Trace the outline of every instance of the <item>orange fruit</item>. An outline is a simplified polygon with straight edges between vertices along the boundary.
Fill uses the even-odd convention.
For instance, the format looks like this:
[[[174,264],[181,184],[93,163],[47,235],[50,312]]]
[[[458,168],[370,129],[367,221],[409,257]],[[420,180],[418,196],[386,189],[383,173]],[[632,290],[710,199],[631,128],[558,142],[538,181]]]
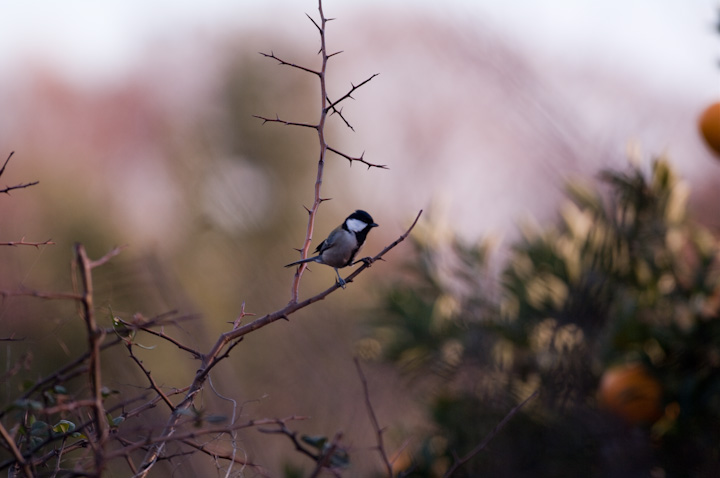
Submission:
[[[720,101],[709,106],[701,115],[699,121],[699,128],[702,135],[709,147],[716,155],[720,156]]]
[[[598,402],[600,406],[631,424],[651,424],[658,420],[663,414],[662,399],[662,387],[658,379],[651,375],[642,364],[636,363],[612,367],[605,371],[601,379],[598,391]]]

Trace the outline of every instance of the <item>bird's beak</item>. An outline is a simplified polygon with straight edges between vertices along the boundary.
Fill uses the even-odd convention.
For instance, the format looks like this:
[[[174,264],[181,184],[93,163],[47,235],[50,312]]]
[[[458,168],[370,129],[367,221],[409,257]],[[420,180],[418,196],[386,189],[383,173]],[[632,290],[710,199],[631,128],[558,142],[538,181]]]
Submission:
[[[374,223],[372,223],[371,222],[370,227],[378,227],[378,224]]]

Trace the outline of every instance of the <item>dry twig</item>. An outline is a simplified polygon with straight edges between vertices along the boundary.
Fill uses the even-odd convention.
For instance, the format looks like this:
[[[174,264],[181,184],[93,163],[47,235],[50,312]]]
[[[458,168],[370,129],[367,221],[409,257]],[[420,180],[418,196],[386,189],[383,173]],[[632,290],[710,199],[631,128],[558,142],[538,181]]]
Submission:
[[[369,389],[366,377],[363,372],[358,358],[355,358],[354,361],[358,375],[362,384],[365,403],[372,426],[376,436],[376,448],[381,457],[384,466],[387,473],[388,478],[392,478],[393,474],[392,466],[385,450],[383,437],[384,429],[381,428],[375,414],[369,394]]]
[[[509,411],[508,413],[480,443],[463,457],[455,457],[455,461],[444,475],[444,478],[448,478],[463,465],[484,449],[487,445],[509,421],[517,413],[531,400],[539,394],[539,388],[529,396],[522,402]]]

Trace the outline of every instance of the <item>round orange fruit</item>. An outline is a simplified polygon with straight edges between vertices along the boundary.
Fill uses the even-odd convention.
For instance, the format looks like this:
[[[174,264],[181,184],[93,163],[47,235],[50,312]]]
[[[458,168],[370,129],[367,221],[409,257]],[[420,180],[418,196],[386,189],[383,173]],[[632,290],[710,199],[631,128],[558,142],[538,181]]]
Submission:
[[[699,128],[702,135],[708,145],[713,152],[720,157],[720,101],[709,106],[701,115],[699,121]]]
[[[605,371],[601,379],[598,391],[598,402],[601,407],[620,417],[630,424],[651,424],[658,420],[663,414],[662,401],[662,387],[659,381],[647,371],[642,364],[635,363],[626,365],[612,367]]]

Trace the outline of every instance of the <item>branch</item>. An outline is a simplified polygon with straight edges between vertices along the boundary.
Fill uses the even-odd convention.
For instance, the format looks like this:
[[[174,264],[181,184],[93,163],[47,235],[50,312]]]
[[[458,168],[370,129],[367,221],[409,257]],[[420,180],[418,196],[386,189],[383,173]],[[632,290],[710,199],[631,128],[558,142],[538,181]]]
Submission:
[[[318,129],[318,125],[306,123],[294,122],[283,120],[276,116],[276,118],[269,118],[257,115],[253,115],[253,117],[263,120],[263,124],[270,122],[281,123],[285,125],[292,126],[297,126],[310,128],[314,129]]]
[[[459,458],[456,457],[455,461],[450,468],[443,476],[443,478],[448,478],[463,465],[484,449],[487,445],[509,421],[517,413],[531,400],[539,394],[539,388],[518,405],[517,405],[512,409],[508,413],[483,440],[483,441],[467,454],[463,457]]]
[[[128,246],[116,246],[102,257],[96,260],[88,262],[91,270],[102,265],[108,262],[112,258],[116,256],[121,252]]]
[[[176,405],[176,409],[169,419],[160,437],[169,437],[173,435],[183,411],[190,408],[194,400],[195,395],[199,393],[209,373],[225,355],[219,355],[228,344],[237,344],[237,340],[250,333],[281,319],[286,318],[293,313],[323,299],[331,293],[340,288],[339,284],[335,283],[334,285],[322,292],[301,302],[291,302],[285,307],[255,320],[245,325],[222,334],[208,353],[203,356],[202,363],[193,380],[184,399]],[[374,257],[363,261],[363,265],[347,278],[345,282],[350,282],[374,262],[381,259],[385,254],[406,239],[417,223],[422,213],[422,209],[409,228],[397,239]],[[141,478],[146,476],[162,452],[166,439],[147,453],[139,472],[136,477]]]
[[[356,161],[360,162],[366,165],[369,169],[373,167],[381,169],[390,169],[385,165],[381,165],[370,163],[364,160],[364,153],[359,157],[352,157],[333,148],[328,145],[327,149],[342,157],[346,158],[350,162],[351,166],[353,162]]]
[[[22,183],[17,185],[11,186],[7,186],[3,189],[0,189],[0,193],[10,194],[9,193],[10,191],[18,189],[22,189],[33,186],[39,184],[39,181],[34,181],[32,182],[26,183]]]
[[[20,241],[0,242],[0,246],[18,246],[22,245],[27,246],[33,246],[37,248],[44,245],[53,245],[57,244],[50,239],[43,242],[26,242],[24,236]]]
[[[379,423],[376,416],[370,399],[368,383],[360,365],[358,358],[354,358],[354,362],[357,370],[358,375],[362,383],[365,402],[369,417],[376,435],[377,449],[385,466],[388,478],[393,478],[393,473],[392,466],[389,460],[384,447],[383,436],[384,430],[380,428]]]
[[[286,436],[291,440],[297,451],[309,457],[314,461],[318,461],[320,457],[302,445],[300,441],[297,437],[298,432],[290,430],[284,423],[278,424],[279,428],[275,429],[257,428],[261,433],[272,434],[282,434]]]
[[[105,331],[97,326],[94,309],[93,296],[92,269],[95,264],[100,265],[113,255],[114,250],[107,255],[97,261],[90,260],[83,245],[78,243],[75,247],[76,258],[82,281],[81,305],[88,336],[88,349],[90,353],[89,366],[89,377],[92,390],[92,395],[95,403],[93,412],[95,431],[97,442],[90,441],[94,451],[96,471],[100,476],[105,462],[103,448],[109,433],[109,427],[105,415],[103,402],[100,358],[101,344],[105,335]]]
[[[25,460],[22,454],[16,445],[13,439],[5,428],[0,421],[0,435],[5,441],[15,460],[18,467],[21,468],[26,478],[30,478],[34,476],[34,475],[30,466]],[[9,475],[13,475],[10,472]],[[0,170],[0,175],[2,172]]]
[[[370,81],[375,77],[379,75],[377,72],[368,78],[357,85],[351,84],[352,88],[343,96],[334,102],[330,103],[327,108],[330,109],[334,109],[338,104],[347,99],[355,99],[350,95],[355,91]]]
[[[152,335],[163,339],[171,343],[181,350],[188,352],[196,359],[202,358],[202,354],[196,350],[190,347],[185,345],[178,340],[166,334],[162,331],[154,331],[151,327],[158,325],[157,320],[148,321],[141,314],[133,314],[133,322],[126,321],[119,317],[115,317],[114,320],[131,330],[140,330]],[[182,316],[178,318],[169,320],[171,325],[182,319],[193,318],[192,314],[187,316]],[[175,312],[171,312],[163,314],[158,318],[162,318],[162,316],[174,313]]]
[[[356,86],[352,84],[352,89],[346,95],[335,102],[331,101],[329,97],[326,98],[329,104],[327,107],[328,110],[332,110],[332,114],[337,114],[342,120],[348,128],[354,132],[355,131],[353,127],[347,120],[342,113],[342,109],[337,109],[335,106],[345,99],[352,98],[351,94],[357,89],[362,86],[369,81],[379,74],[374,74],[369,78]],[[342,52],[337,52],[328,56],[331,57]]]
[[[40,298],[50,300],[82,300],[81,296],[75,293],[47,292],[25,289],[18,290],[0,290],[0,297],[21,297],[23,296]]]
[[[145,368],[141,360],[138,359],[134,354],[132,350],[133,343],[130,341],[126,341],[126,346],[130,355],[133,360],[143,372],[146,376],[149,382],[151,387],[159,397],[163,398],[162,399],[170,409],[172,413],[175,409],[175,407],[165,393],[161,390],[152,377],[151,372]]]
[[[35,181],[33,182],[25,183],[12,186],[7,186],[3,189],[0,189],[0,193],[4,193],[8,194],[11,190],[27,188],[28,187],[33,186],[39,183],[39,181]],[[3,165],[0,169],[0,177],[5,172],[6,167],[14,153],[15,152],[11,152],[7,158]]]
[[[263,476],[270,476],[267,470],[260,465],[248,461],[247,458],[243,459],[229,454],[214,450],[208,448],[206,444],[199,444],[189,439],[185,439],[181,442],[215,459],[222,459],[245,466],[254,468],[259,473]]]
[[[279,58],[271,51],[270,55],[262,52],[259,53],[265,57],[270,58],[278,61],[280,65],[289,66],[318,76],[322,73],[303,66],[288,62]]]
[[[151,445],[173,441],[182,441],[208,435],[229,433],[230,431],[292,421],[305,420],[307,417],[293,415],[282,419],[256,419],[241,423],[237,423],[230,426],[220,426],[207,428],[168,435],[163,434],[136,442],[132,442],[122,449],[106,454],[108,460],[124,456],[131,452]],[[137,476],[145,476],[150,469],[142,467]]]
[[[1,177],[5,170],[8,163],[13,155],[14,155],[14,151],[11,151],[5,162],[0,170],[0,177]]]

